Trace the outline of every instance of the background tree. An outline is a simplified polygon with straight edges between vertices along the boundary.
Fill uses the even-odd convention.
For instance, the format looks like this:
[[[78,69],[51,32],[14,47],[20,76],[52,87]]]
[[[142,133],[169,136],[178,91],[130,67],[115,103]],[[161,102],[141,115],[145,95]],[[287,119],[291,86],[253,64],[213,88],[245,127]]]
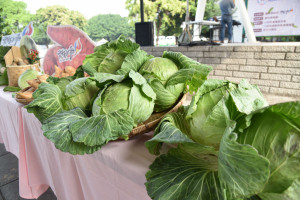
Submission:
[[[43,44],[48,45],[51,41],[47,35],[47,26],[50,25],[74,25],[80,29],[85,30],[85,28],[87,24],[87,20],[85,18],[80,12],[76,11],[72,11],[63,6],[55,5],[57,6],[49,6],[45,8],[41,8],[39,10],[38,9],[34,18],[34,33],[33,38],[37,44]]]
[[[107,40],[113,40],[117,38],[122,34],[127,37],[134,37],[134,27],[129,25],[128,19],[120,16],[121,15],[115,14],[107,14],[103,15],[102,14],[95,16],[88,20],[87,33],[92,39],[96,41],[101,39],[104,38]]]
[[[26,10],[27,4],[21,1],[5,0],[0,0],[0,8],[2,8],[1,15],[4,19],[4,23],[5,23],[9,26],[4,27],[3,32],[4,32],[8,34],[21,32],[26,25],[32,20],[32,15]]]
[[[145,21],[151,21],[155,22],[156,36],[163,35],[173,35],[178,37],[182,32],[181,24],[185,21],[186,9],[186,0],[155,0],[153,3],[152,0],[144,0],[144,15]],[[126,7],[129,12],[129,18],[132,24],[136,22],[140,21],[140,0],[126,0]],[[217,4],[218,0],[208,0],[205,11],[204,19],[207,19],[211,17],[220,15],[219,5]],[[196,12],[197,4],[197,0],[189,0],[190,16],[190,20],[194,21]],[[202,30],[203,34],[207,33],[209,28],[204,26]]]

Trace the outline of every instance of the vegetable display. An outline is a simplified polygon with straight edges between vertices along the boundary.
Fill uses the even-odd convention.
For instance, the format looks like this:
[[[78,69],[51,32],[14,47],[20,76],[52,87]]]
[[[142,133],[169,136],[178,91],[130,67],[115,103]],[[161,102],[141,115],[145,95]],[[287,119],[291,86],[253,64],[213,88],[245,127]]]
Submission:
[[[265,200],[278,199],[286,199],[295,200],[299,198],[300,162],[300,102],[291,102],[268,106],[257,88],[244,81],[238,85],[227,81],[207,80],[199,89],[198,93],[194,96],[190,105],[182,108],[176,113],[167,114],[155,130],[155,136],[145,144],[151,153],[158,155],[162,144],[179,144],[175,147],[171,146],[167,154],[161,155],[152,163],[146,175],[147,180],[146,185],[149,196],[154,199],[203,199],[207,200],[224,199],[261,199]]]
[[[49,77],[46,83],[41,83],[36,91],[32,95],[34,100],[26,106],[28,112],[34,113],[42,124],[42,128],[44,135],[54,143],[57,148],[64,152],[68,152],[72,154],[79,154],[92,153],[100,148],[108,142],[119,138],[128,139],[131,131],[140,124],[147,120],[154,112],[161,111],[165,111],[179,101],[184,92],[189,92],[185,89],[188,84],[191,91],[201,85],[206,79],[208,74],[212,68],[201,64],[179,53],[171,52],[165,52],[163,58],[155,58],[149,55],[144,51],[140,49],[139,45],[121,36],[119,38],[95,48],[95,52],[87,56],[82,66],[78,68],[74,76],[64,77],[58,75],[62,72],[56,69],[55,77]],[[156,66],[147,64],[151,59],[155,60],[164,60],[167,65],[160,65]],[[161,107],[159,103],[163,101],[164,95],[168,95],[172,97],[167,106]],[[90,77],[84,77],[87,72]],[[154,109],[155,106],[161,109]]]

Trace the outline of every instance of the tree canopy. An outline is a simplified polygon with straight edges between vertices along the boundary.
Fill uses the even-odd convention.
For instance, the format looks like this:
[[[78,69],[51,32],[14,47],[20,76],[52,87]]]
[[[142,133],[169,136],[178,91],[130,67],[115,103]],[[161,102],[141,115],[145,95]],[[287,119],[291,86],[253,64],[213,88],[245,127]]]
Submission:
[[[2,22],[8,25],[1,30],[6,34],[17,33],[21,32],[26,25],[31,21],[32,17],[32,15],[26,10],[27,4],[21,1],[5,0],[1,0],[0,3],[0,8],[2,8],[1,14],[2,18],[3,16],[4,22]]]
[[[134,27],[129,25],[128,19],[120,16],[121,15],[115,14],[103,14],[105,15],[100,14],[100,15],[95,16],[88,20],[87,33],[92,39],[96,41],[101,39],[104,38],[107,40],[114,40],[116,39],[122,34],[127,37],[134,37]]]
[[[85,30],[85,28],[87,24],[87,22],[84,16],[79,12],[70,10],[63,6],[56,5],[54,6],[49,6],[45,8],[41,8],[39,10],[38,9],[34,18],[34,26],[35,30],[34,32],[33,39],[39,44],[44,44],[48,45],[50,42],[50,40],[47,35],[47,26],[50,25],[74,25],[79,28],[83,30]]]

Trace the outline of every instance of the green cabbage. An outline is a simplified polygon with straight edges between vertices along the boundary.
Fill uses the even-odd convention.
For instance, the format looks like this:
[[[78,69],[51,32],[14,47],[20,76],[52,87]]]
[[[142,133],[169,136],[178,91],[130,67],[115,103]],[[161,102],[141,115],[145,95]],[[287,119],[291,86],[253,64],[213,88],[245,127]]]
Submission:
[[[149,118],[153,111],[155,97],[155,93],[144,78],[138,72],[130,71],[127,76],[93,72],[93,77],[84,77],[72,80],[74,78],[65,78],[59,79],[53,78],[49,78],[49,84],[44,83],[40,84],[39,88],[33,93],[34,100],[26,106],[28,112],[35,114],[42,124],[42,128],[45,136],[54,143],[57,148],[64,152],[68,152],[72,154],[83,154],[95,152],[108,142],[120,138],[127,139],[129,134],[134,127]]]
[[[156,57],[149,60],[140,68],[139,72],[145,77],[152,88],[156,92],[157,97],[154,110],[158,112],[164,111],[170,108],[179,100],[180,96],[182,96],[187,85],[190,87],[189,92],[195,92],[201,85],[206,80],[207,76],[212,69],[210,66],[204,65],[197,62],[187,57],[180,53],[179,52],[163,52],[163,57]]]
[[[93,67],[95,71],[103,73],[108,73],[122,75],[127,75],[132,70],[137,71],[141,67],[143,63],[149,59],[149,57],[145,51],[141,50],[139,44],[135,43],[121,35],[120,37],[115,40],[106,43],[100,46],[96,47],[93,54],[87,55],[83,63],[84,65],[89,64]]]
[[[27,70],[20,75],[18,79],[18,86],[22,89],[27,88],[25,87],[29,87],[29,83],[28,85],[27,80],[31,80],[36,79],[38,75],[39,75],[41,74],[37,71],[32,69],[29,69]]]
[[[239,84],[218,80],[207,80],[199,89],[198,93],[194,96],[190,105],[179,109],[177,113],[167,114],[156,128],[154,137],[145,144],[152,154],[158,154],[163,143],[176,144],[178,145],[170,149],[168,153],[160,156],[150,165],[150,169],[146,175],[147,180],[146,185],[149,196],[154,199],[193,199],[197,200],[234,199],[256,199],[269,200],[273,199],[294,200],[299,199],[300,161],[300,102],[289,102],[268,106],[257,88],[244,81]]]
[[[154,106],[154,102],[156,95],[143,77],[139,73],[131,71],[129,75],[130,79],[127,79],[119,83],[114,84],[110,86],[104,91],[100,93],[94,103],[98,106],[93,106],[93,113],[104,114],[108,114],[118,110],[128,110],[130,114],[134,121],[135,126],[149,118],[153,111]]]

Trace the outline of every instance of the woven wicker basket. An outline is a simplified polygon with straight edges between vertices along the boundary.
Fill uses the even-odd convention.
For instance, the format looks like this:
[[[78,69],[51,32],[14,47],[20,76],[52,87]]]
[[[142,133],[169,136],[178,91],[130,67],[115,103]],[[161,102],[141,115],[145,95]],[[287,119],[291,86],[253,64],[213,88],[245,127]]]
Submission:
[[[17,87],[18,85],[18,79],[20,75],[24,72],[29,69],[34,69],[38,71],[40,71],[39,67],[39,63],[35,63],[37,64],[28,65],[14,66],[13,65],[7,66],[7,71],[9,83],[9,86],[13,86]]]
[[[187,95],[188,94],[184,94],[182,97],[174,107],[167,111],[158,113],[155,113],[150,116],[149,119],[144,122],[140,124],[130,132],[129,137],[130,138],[134,137],[135,136],[149,132],[155,129],[156,126],[165,115],[172,112],[176,112],[177,111],[179,107],[181,107],[186,99]]]

